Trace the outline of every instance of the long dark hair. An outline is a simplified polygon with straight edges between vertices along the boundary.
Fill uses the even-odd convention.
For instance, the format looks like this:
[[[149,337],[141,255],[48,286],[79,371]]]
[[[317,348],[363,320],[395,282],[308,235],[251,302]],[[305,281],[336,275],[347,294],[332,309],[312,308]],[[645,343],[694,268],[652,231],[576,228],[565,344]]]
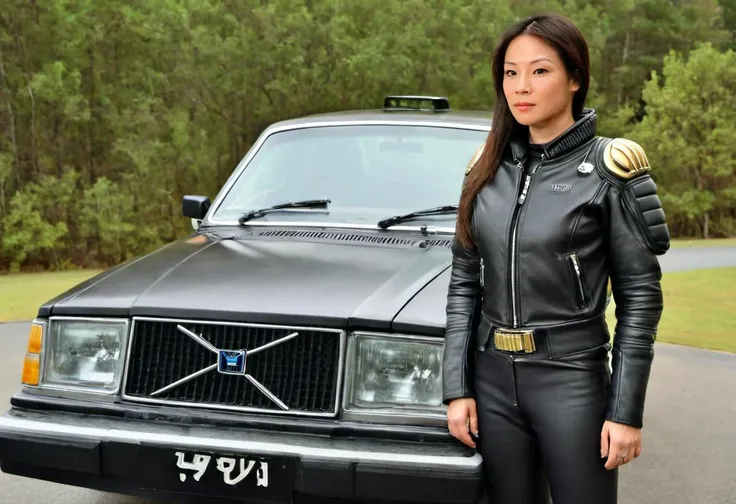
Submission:
[[[472,246],[471,222],[473,205],[476,196],[481,189],[495,174],[500,164],[507,145],[513,134],[528,130],[516,121],[511,112],[503,91],[504,61],[506,50],[511,41],[522,34],[526,34],[538,37],[556,50],[566,68],[568,75],[576,80],[580,87],[573,98],[572,108],[573,116],[577,117],[582,113],[589,86],[589,54],[587,42],[581,32],[569,19],[557,14],[543,14],[527,18],[508,29],[503,35],[494,52],[491,64],[496,98],[491,130],[487,138],[482,152],[475,165],[467,177],[460,198],[456,229],[456,237],[459,243],[465,247]]]

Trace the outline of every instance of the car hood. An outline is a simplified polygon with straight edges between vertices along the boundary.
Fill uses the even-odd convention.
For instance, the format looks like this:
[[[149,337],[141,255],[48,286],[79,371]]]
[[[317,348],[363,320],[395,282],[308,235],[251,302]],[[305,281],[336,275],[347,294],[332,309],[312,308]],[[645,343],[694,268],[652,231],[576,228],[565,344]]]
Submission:
[[[424,239],[384,239],[362,235],[324,239],[300,239],[293,236],[241,236],[221,237],[201,234],[174,242],[151,254],[115,267],[83,283],[45,304],[39,312],[39,316],[139,316],[279,324],[300,324],[331,327],[357,327],[382,330],[389,329],[397,314],[424,288],[450,266],[450,253],[445,239],[444,246],[419,246]],[[444,312],[443,304],[430,308]]]

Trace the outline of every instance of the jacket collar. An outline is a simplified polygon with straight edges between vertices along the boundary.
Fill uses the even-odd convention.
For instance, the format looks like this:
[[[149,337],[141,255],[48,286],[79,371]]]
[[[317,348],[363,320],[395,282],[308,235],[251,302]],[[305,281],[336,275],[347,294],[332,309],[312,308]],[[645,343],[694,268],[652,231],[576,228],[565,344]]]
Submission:
[[[596,112],[592,109],[584,109],[582,114],[578,118],[575,123],[556,138],[548,143],[544,147],[544,154],[546,159],[551,159],[560,156],[577,148],[595,137],[596,133]],[[515,161],[523,160],[526,156],[529,146],[528,130],[524,128],[522,133],[514,134],[509,142],[512,155]]]

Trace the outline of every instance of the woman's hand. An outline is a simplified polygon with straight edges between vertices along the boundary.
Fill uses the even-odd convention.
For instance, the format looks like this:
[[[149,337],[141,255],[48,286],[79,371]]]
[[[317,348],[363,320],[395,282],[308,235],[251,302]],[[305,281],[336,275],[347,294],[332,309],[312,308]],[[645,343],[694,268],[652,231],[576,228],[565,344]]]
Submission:
[[[601,458],[609,457],[604,467],[610,470],[625,464],[637,457],[641,455],[641,429],[627,425],[605,420],[601,434]]]
[[[477,438],[478,434],[478,427],[476,403],[473,398],[459,398],[450,402],[447,409],[448,427],[451,434],[469,447],[476,448],[475,443],[470,436],[469,432],[472,432]]]

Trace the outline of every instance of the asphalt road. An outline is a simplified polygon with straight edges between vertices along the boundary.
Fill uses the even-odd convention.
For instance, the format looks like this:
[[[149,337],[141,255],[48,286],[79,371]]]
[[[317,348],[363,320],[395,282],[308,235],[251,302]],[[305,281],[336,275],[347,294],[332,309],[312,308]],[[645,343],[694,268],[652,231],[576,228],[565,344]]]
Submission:
[[[736,480],[733,475],[736,444],[736,355],[687,348],[658,343],[651,377],[643,435],[643,452],[641,457],[620,470],[620,502],[628,504],[736,504]],[[0,474],[0,504],[36,504],[50,499],[57,504],[150,504],[149,501],[108,494]],[[0,411],[4,411],[12,394],[18,389],[20,369],[28,332],[28,323],[0,325]],[[675,249],[661,259],[664,271],[674,271],[712,267],[736,266],[736,248],[711,248]]]
[[[722,246],[717,247],[699,247],[671,249],[665,255],[660,257],[660,263],[664,272],[670,272],[697,269],[704,269],[736,266],[736,247]]]

